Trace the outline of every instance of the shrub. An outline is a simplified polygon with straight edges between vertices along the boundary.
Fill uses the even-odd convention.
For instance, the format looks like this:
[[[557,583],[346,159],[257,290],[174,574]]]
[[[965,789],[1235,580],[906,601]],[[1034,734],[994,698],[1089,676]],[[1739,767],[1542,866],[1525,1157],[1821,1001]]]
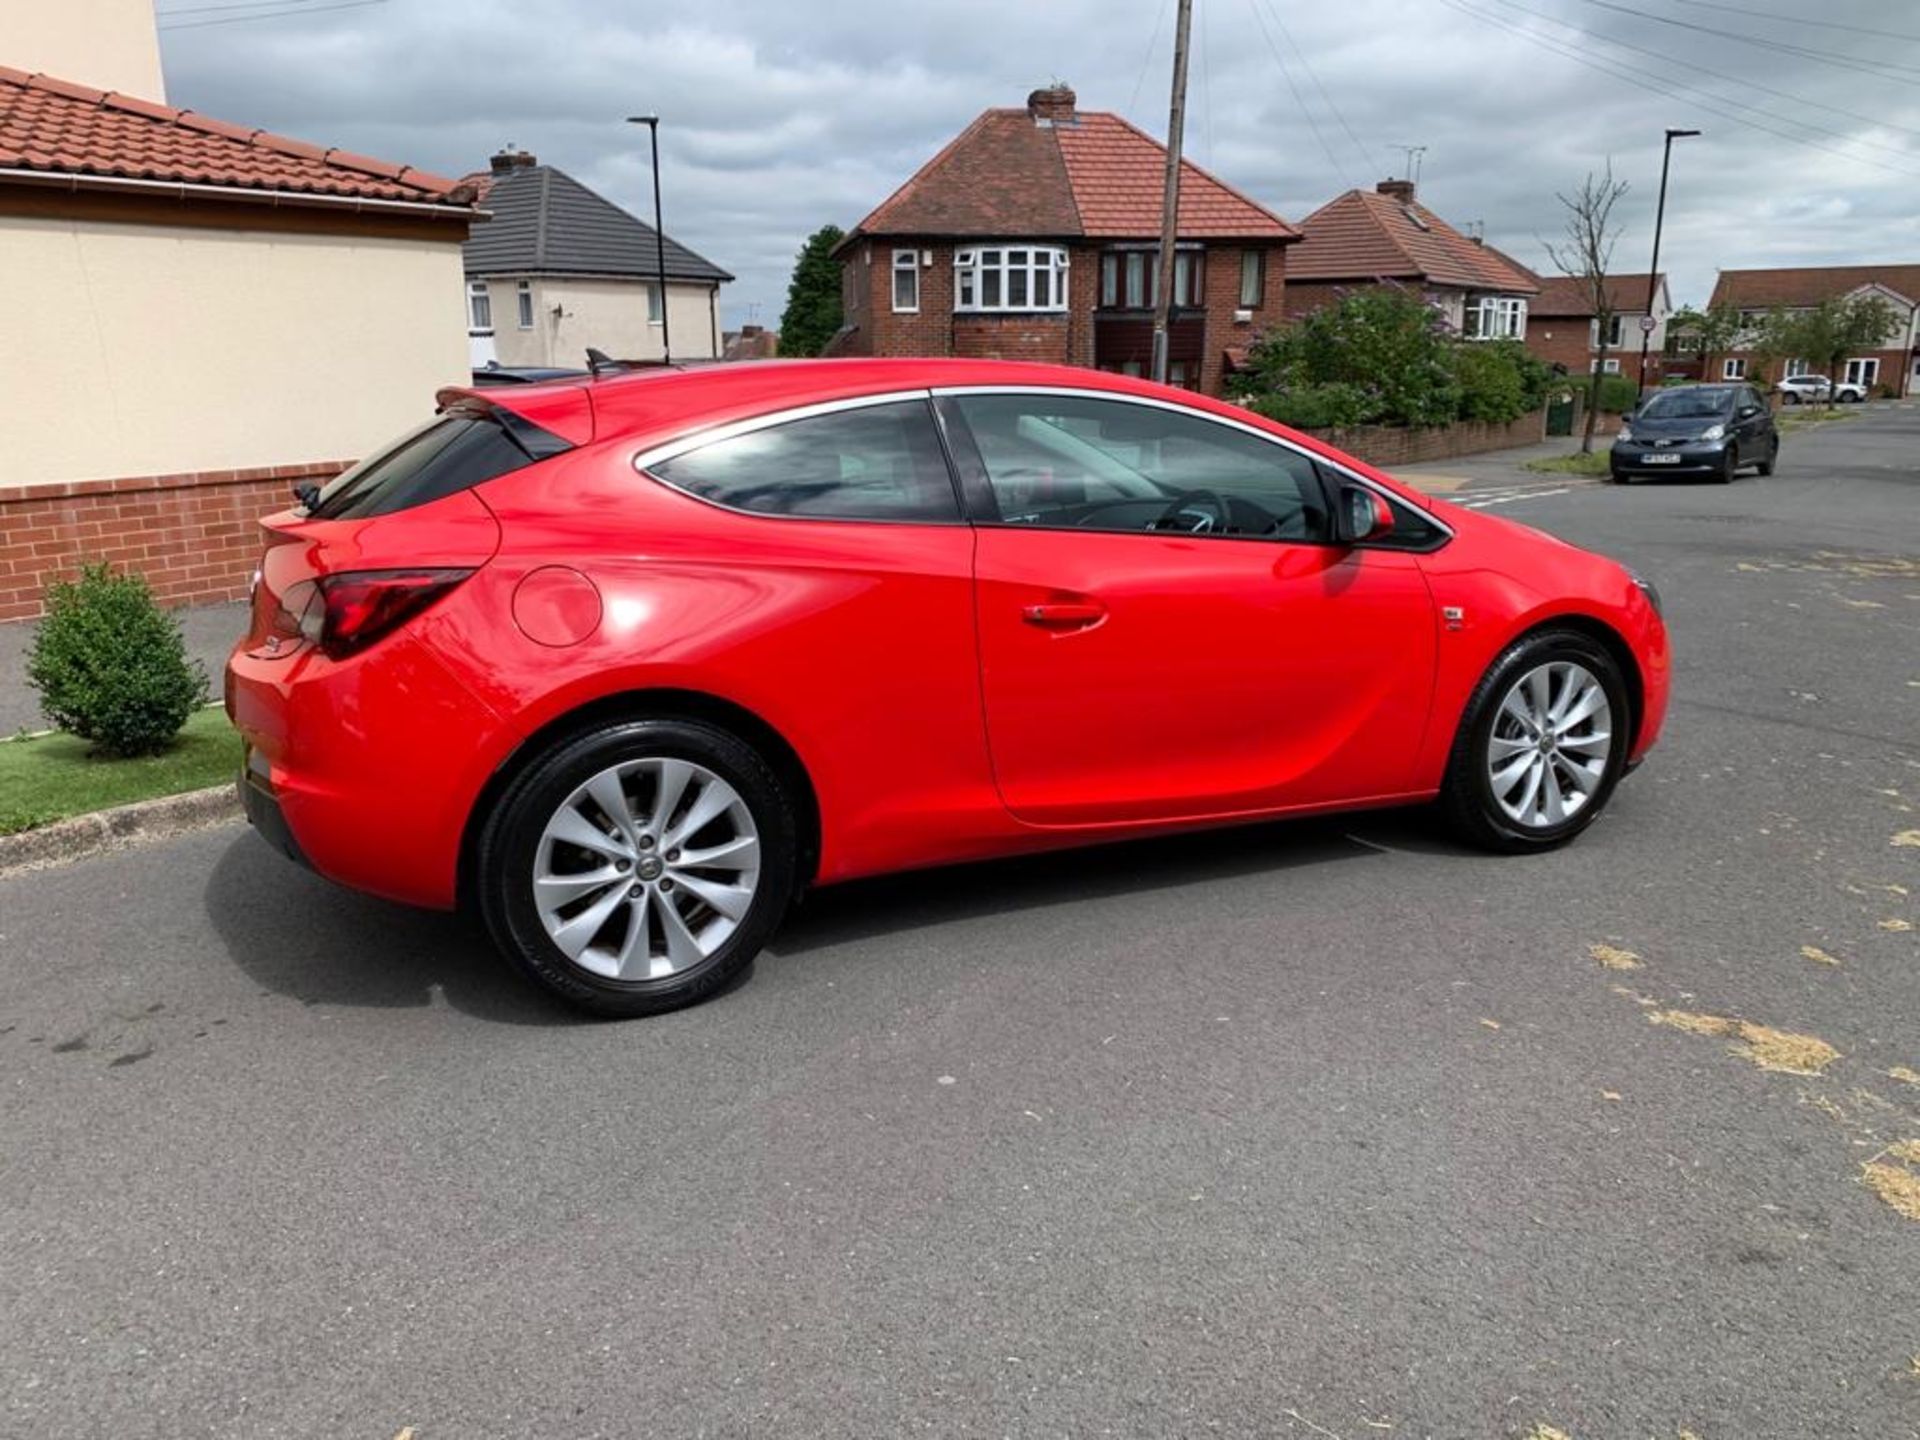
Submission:
[[[203,667],[189,660],[177,621],[159,608],[141,577],[116,574],[105,564],[84,568],[79,581],[53,583],[46,596],[47,616],[37,627],[28,658],[28,681],[40,692],[43,711],[53,726],[88,740],[107,756],[126,757],[158,753],[168,747],[196,705],[205,698],[207,683]]]
[[[1633,410],[1638,398],[1637,384],[1633,378],[1622,374],[1603,373],[1598,375],[1568,375],[1563,382],[1582,398],[1584,404],[1595,404],[1602,413],[1625,414]]]
[[[1457,419],[1460,399],[1450,355],[1452,341],[1443,317],[1419,295],[1390,285],[1351,291],[1335,305],[1318,310],[1262,337],[1250,349],[1247,369],[1239,382],[1242,395],[1275,397],[1271,403],[1329,406],[1344,411],[1352,410],[1350,391],[1367,398],[1361,409],[1366,421],[1404,425],[1439,425]],[[1346,388],[1318,401],[1280,401],[1279,395],[1298,395],[1331,385]]]
[[[1455,383],[1460,395],[1460,416],[1465,419],[1501,423],[1512,421],[1541,406],[1553,379],[1552,372],[1517,340],[1465,342],[1455,347],[1452,357]]]
[[[1344,382],[1329,382],[1267,392],[1250,397],[1247,402],[1250,409],[1270,419],[1302,429],[1340,429],[1371,423],[1379,417],[1380,401],[1362,387]]]

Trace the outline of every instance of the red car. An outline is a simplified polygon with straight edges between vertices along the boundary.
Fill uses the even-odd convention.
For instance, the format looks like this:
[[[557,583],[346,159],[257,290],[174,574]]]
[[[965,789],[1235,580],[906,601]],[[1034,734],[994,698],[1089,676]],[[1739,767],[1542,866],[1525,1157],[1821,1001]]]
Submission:
[[[760,950],[802,888],[883,872],[1270,817],[1434,800],[1467,838],[1503,852],[1551,847],[1582,831],[1659,735],[1669,692],[1669,647],[1654,591],[1619,565],[1510,522],[1429,499],[1349,457],[1232,405],[1110,374],[1006,361],[872,360],[763,363],[440,394],[437,418],[268,521],[249,632],[227,664],[226,706],[248,745],[242,788],[252,822],[286,851],[337,882],[422,906],[476,905],[500,946],[528,975],[584,1009],[622,1015],[660,1011],[710,995]]]

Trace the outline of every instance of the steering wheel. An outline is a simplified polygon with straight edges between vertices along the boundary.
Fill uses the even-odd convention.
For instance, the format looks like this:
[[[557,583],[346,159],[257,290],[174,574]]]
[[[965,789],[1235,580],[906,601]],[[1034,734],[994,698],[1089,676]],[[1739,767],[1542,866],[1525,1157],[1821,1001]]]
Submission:
[[[1203,488],[1187,490],[1174,496],[1163,510],[1148,526],[1149,531],[1172,530],[1193,534],[1202,534],[1226,531],[1230,523],[1230,511],[1227,503],[1217,492]],[[1191,517],[1197,523],[1185,524],[1174,523],[1183,517]],[[1197,508],[1201,505],[1211,506],[1213,514]]]

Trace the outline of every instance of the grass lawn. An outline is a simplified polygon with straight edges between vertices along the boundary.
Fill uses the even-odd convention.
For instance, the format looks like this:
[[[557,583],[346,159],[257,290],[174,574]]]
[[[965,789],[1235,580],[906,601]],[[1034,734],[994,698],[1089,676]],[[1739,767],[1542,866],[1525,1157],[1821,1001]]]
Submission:
[[[1596,437],[1596,449],[1590,454],[1574,453],[1570,455],[1543,458],[1526,462],[1524,468],[1532,472],[1588,476],[1606,476],[1610,471],[1608,450],[1598,444],[1600,437]]]
[[[64,818],[122,804],[204,788],[233,780],[240,764],[240,746],[222,708],[215,706],[195,711],[170,750],[158,756],[127,760],[109,760],[90,756],[90,743],[62,733],[0,741],[0,834],[16,833]]]
[[[1814,427],[1818,425],[1857,418],[1864,408],[1860,406],[1823,408],[1801,405],[1782,409],[1775,414],[1776,429],[1783,433],[1789,433]]]

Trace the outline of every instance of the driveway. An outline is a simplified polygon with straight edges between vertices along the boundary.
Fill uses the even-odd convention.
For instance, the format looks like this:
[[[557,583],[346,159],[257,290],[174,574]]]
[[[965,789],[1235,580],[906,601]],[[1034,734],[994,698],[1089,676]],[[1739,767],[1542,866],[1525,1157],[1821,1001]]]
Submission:
[[[700,1009],[629,1025],[576,1022],[505,976],[469,929],[330,888],[234,828],[0,883],[0,1430],[13,1435],[412,1437],[706,1435],[1156,1435],[1466,1437],[1881,1437],[1920,1434],[1920,1220],[1902,1213],[1893,1142],[1920,1138],[1920,942],[1920,702],[1920,415],[1891,410],[1790,440],[1779,474],[1730,486],[1576,486],[1499,512],[1622,556],[1659,580],[1678,643],[1677,697],[1666,741],[1579,844],[1542,858],[1500,860],[1458,850],[1409,813],[1280,826],[868,883],[815,895],[746,984]]]

